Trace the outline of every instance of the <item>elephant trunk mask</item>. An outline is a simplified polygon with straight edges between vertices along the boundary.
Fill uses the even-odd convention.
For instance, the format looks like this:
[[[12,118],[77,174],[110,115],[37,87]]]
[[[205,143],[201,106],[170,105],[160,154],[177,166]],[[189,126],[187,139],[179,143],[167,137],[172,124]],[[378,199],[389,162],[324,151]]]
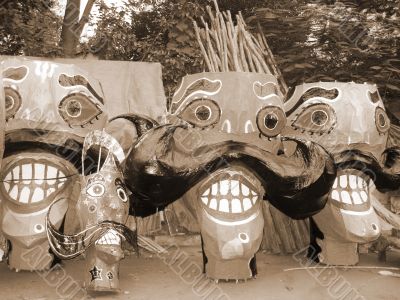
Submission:
[[[65,235],[60,233],[51,222],[51,214],[50,209],[46,220],[48,237],[52,250],[62,259],[71,259],[85,252],[85,261],[84,276],[86,289],[97,291],[119,291],[119,262],[124,256],[122,241],[125,240],[136,247],[136,233],[124,225],[128,219],[129,205],[127,191],[123,182],[122,175],[119,169],[118,159],[122,160],[123,150],[112,137],[101,131],[94,131],[85,138],[83,156],[91,146],[99,153],[99,163],[94,173],[83,176],[83,188],[77,206],[77,210],[82,232],[72,235]]]

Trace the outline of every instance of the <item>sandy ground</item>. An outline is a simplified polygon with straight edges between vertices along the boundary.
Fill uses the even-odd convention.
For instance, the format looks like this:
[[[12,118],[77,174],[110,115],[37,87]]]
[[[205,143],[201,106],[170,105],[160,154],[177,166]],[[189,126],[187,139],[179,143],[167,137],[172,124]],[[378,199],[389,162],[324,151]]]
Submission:
[[[203,275],[197,276],[196,267],[199,271],[202,265],[200,248],[196,247],[182,247],[174,253],[180,253],[181,260],[172,261],[170,257],[161,257],[144,253],[139,257],[132,255],[125,258],[122,262],[120,271],[121,277],[120,285],[121,291],[117,294],[88,295],[83,296],[83,292],[64,291],[63,280],[69,275],[77,284],[82,284],[82,258],[66,262],[61,266],[62,270],[45,275],[36,273],[26,272],[15,273],[9,270],[5,263],[0,263],[0,299],[44,300],[53,299],[69,299],[68,295],[75,295],[74,299],[218,299],[276,299],[301,299],[314,300],[329,299],[358,300],[363,299],[386,300],[400,299],[400,278],[389,276],[383,276],[377,273],[385,267],[400,267],[400,255],[396,253],[389,253],[387,263],[379,263],[375,254],[362,254],[359,266],[377,266],[377,269],[324,269],[300,270],[284,270],[290,268],[299,268],[304,261],[297,260],[292,256],[279,256],[260,253],[257,256],[258,278],[238,283],[221,281],[217,284],[206,279]],[[186,269],[190,265],[191,272]]]

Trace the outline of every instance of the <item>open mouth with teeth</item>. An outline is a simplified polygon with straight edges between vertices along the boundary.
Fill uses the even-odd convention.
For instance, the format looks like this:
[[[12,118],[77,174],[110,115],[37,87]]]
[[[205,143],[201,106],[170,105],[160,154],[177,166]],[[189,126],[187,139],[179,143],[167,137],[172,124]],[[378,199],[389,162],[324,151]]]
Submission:
[[[121,245],[121,239],[120,235],[116,230],[110,229],[99,239],[96,242],[97,245]]]
[[[260,184],[255,180],[239,171],[226,171],[225,171],[212,177],[212,178],[203,184],[200,189],[200,197],[203,208],[209,213],[215,216],[218,216],[229,219],[235,219],[252,213],[257,210],[260,199],[260,195],[264,194],[260,192],[262,189]]]
[[[368,176],[361,172],[357,170],[351,169],[345,169],[337,172],[337,176],[332,187],[330,195],[331,203],[336,206],[342,209],[352,211],[357,211],[361,212],[370,210],[369,188],[368,184],[370,180]]]
[[[27,158],[20,155],[13,158],[9,157],[5,159],[11,163],[5,164],[5,168],[2,174],[0,189],[1,193],[18,205],[33,204],[41,203],[45,200],[53,199],[57,192],[64,188],[72,173],[66,164],[57,163],[59,159],[52,161],[40,158]]]

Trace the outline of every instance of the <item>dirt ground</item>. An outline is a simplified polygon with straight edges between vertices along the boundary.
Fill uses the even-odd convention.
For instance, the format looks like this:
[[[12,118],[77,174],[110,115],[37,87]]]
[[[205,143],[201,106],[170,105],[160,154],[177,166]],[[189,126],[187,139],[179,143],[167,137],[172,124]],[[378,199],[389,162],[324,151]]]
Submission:
[[[191,246],[170,250],[169,256],[160,256],[144,253],[139,257],[132,255],[125,258],[121,264],[120,275],[120,283],[121,291],[117,294],[84,295],[83,289],[78,291],[78,285],[82,284],[82,258],[65,262],[58,271],[53,271],[49,274],[25,272],[16,273],[9,270],[5,263],[0,263],[0,299],[42,300],[75,298],[74,299],[196,299],[272,299],[301,299],[314,300],[329,299],[358,300],[362,299],[387,300],[400,299],[399,285],[400,279],[392,276],[384,276],[378,273],[388,267],[400,267],[400,257],[398,253],[390,252],[386,263],[379,263],[375,254],[362,254],[359,266],[366,267],[379,267],[367,269],[330,269],[286,270],[292,268],[300,268],[304,262],[299,256],[280,256],[261,253],[257,254],[258,277],[244,282],[229,282],[221,281],[217,284],[206,279],[203,274],[199,275],[202,265],[200,248]],[[65,286],[67,276],[71,284],[69,290]],[[394,273],[400,273],[398,270],[389,270]],[[181,257],[173,260],[171,256]]]

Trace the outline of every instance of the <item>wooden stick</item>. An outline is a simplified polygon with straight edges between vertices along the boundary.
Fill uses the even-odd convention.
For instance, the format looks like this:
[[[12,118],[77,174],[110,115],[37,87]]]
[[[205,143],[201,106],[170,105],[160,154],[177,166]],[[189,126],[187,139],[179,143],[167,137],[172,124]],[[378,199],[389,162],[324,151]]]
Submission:
[[[203,44],[201,40],[200,31],[199,27],[197,25],[196,21],[193,21],[194,26],[195,30],[196,37],[199,44],[200,48],[202,52],[207,66],[210,70],[212,69],[211,64],[206,51]]]

